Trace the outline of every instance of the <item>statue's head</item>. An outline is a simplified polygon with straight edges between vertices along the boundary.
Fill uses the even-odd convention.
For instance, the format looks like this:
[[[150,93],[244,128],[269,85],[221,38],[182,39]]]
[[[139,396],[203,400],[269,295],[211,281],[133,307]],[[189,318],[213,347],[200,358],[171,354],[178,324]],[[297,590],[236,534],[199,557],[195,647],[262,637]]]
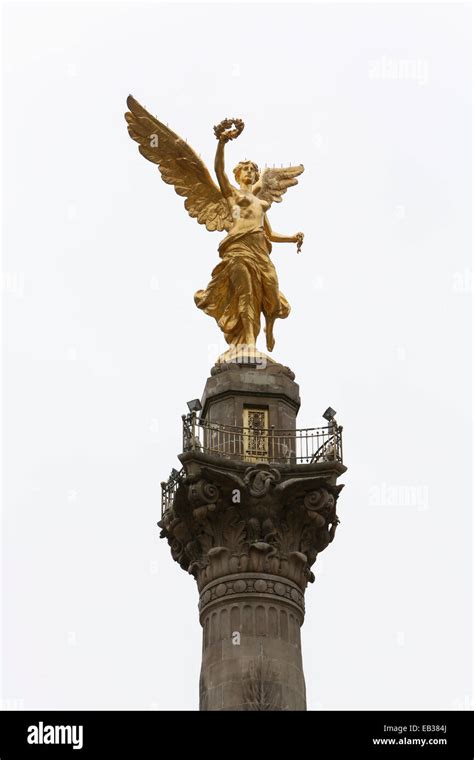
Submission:
[[[251,161],[241,161],[236,166],[233,171],[235,177],[239,185],[243,184],[251,187],[259,180],[260,174],[257,164]]]

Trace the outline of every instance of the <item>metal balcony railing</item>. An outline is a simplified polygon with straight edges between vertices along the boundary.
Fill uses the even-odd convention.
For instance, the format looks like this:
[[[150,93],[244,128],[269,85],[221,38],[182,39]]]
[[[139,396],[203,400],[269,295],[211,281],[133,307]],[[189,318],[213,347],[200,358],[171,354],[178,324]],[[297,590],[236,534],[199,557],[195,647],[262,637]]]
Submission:
[[[277,464],[307,464],[319,462],[343,462],[342,443],[342,427],[334,422],[322,427],[291,430],[283,430],[230,426],[198,419],[196,411],[182,417],[183,425],[183,452],[193,451],[242,462],[262,462]],[[173,505],[175,494],[185,475],[183,468],[179,471],[173,469],[168,480],[161,483],[162,494],[161,509],[162,514]]]
[[[162,516],[166,509],[172,507],[176,491],[184,476],[184,470],[183,468],[179,471],[173,469],[169,478],[168,481],[161,482],[161,510]]]
[[[279,464],[295,464],[336,461],[342,463],[342,427],[333,422],[323,427],[289,430],[277,430],[273,428],[240,427],[219,424],[198,419],[196,412],[183,416],[183,452],[196,451],[225,458],[247,462],[263,462]]]

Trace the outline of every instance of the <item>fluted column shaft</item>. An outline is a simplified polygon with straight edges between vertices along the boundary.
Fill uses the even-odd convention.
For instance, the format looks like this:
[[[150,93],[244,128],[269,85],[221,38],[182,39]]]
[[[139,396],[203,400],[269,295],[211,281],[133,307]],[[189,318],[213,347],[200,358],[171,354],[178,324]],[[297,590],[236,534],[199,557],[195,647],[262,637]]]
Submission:
[[[242,573],[226,576],[210,583],[203,589],[200,598],[200,620],[203,627],[203,648],[200,684],[200,710],[306,710],[305,684],[302,663],[300,631],[304,616],[303,595],[295,583],[269,574]]]

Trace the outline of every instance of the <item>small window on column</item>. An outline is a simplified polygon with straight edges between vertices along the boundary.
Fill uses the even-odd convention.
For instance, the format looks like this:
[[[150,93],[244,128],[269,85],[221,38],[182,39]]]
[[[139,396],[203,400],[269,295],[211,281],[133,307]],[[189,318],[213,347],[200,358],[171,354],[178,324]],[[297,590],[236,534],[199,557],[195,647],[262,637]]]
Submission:
[[[268,461],[269,455],[269,438],[268,409],[262,408],[244,408],[243,413],[243,421],[244,433],[243,437],[244,453],[244,460],[249,461]]]

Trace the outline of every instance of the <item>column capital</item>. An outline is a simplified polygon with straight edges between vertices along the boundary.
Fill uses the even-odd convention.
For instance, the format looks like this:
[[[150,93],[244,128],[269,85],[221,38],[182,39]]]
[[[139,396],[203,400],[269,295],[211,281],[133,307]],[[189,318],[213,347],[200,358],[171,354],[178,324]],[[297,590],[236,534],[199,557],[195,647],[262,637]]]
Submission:
[[[304,592],[308,582],[314,581],[312,568],[318,554],[333,541],[339,520],[336,511],[336,502],[342,486],[336,484],[336,479],[345,466],[335,462],[280,466],[266,463],[225,462],[211,463],[206,455],[194,452],[182,455],[183,475],[175,493],[173,503],[165,511],[159,524],[162,537],[168,540],[173,558],[186,570],[196,578],[200,591],[210,590],[217,579],[244,573],[249,584],[253,575],[266,574],[283,579]]]

